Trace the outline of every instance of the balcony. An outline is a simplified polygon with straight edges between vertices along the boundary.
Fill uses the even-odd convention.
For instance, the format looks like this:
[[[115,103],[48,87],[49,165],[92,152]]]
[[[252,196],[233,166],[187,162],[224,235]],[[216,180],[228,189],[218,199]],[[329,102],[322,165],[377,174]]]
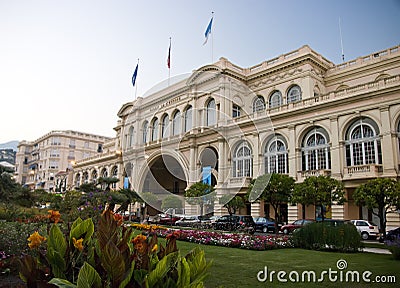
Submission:
[[[247,187],[249,186],[252,179],[251,177],[232,177],[231,179],[230,177],[228,184],[228,188],[238,188]]]
[[[383,167],[382,165],[374,164],[370,164],[366,165],[361,165],[346,167],[344,169],[344,174],[343,176],[344,180],[356,179],[365,178],[373,178],[377,177],[381,175],[383,171]]]
[[[331,174],[331,170],[328,170],[324,169],[322,170],[316,170],[298,171],[297,174],[297,178],[298,182],[303,182],[305,178],[306,178],[313,176],[317,176],[315,177],[322,176],[330,176]]]

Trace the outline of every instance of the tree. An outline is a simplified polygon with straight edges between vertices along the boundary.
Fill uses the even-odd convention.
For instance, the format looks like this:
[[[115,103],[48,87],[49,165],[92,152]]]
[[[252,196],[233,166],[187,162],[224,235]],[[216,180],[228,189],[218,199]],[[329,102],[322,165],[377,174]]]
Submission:
[[[238,209],[245,207],[245,204],[243,198],[239,196],[236,196],[232,197],[232,195],[226,194],[223,195],[223,196],[219,198],[219,204],[223,205],[224,208],[228,209],[228,213],[231,215],[235,214]]]
[[[100,184],[105,184],[106,186],[105,191],[110,191],[111,189],[110,190],[110,185],[115,183],[119,182],[119,179],[115,177],[99,177],[98,182]]]
[[[116,211],[117,213],[121,212],[124,212],[128,210],[130,204],[134,204],[141,201],[141,199],[137,192],[133,190],[125,188],[118,190],[118,193],[125,196],[125,200],[120,203],[119,202],[120,206]],[[129,220],[131,219],[130,210],[129,212]]]
[[[290,200],[291,195],[294,185],[295,180],[291,177],[287,175],[273,173],[275,174],[266,174],[262,175],[255,179],[253,179],[249,187],[248,192],[249,201],[253,202],[259,199],[263,200],[271,205],[274,211],[275,225],[275,231],[278,231],[277,226],[279,222],[281,222],[283,212],[280,210],[281,204],[287,204]],[[258,199],[254,199],[254,195],[258,195]]]
[[[185,191],[185,197],[187,202],[192,205],[199,205],[200,207],[200,215],[203,215],[203,208],[205,204],[209,202],[213,202],[215,197],[214,188],[210,185],[206,183],[198,182],[193,184]]]
[[[168,195],[168,196],[164,198],[161,205],[161,209],[164,211],[169,208],[183,208],[183,204],[181,200],[178,196],[174,195]]]
[[[378,217],[380,222],[380,229],[384,236],[386,236],[386,217],[387,213],[395,210],[396,209],[400,209],[400,184],[393,179],[385,178],[376,178],[378,179],[371,180],[361,185],[357,188],[353,194],[353,198],[356,204],[360,206],[367,206],[368,209],[372,211],[372,213]]]
[[[303,212],[306,205],[315,205],[315,207],[320,207],[322,220],[323,222],[325,218],[324,207],[329,206],[334,202],[337,204],[342,205],[346,200],[344,194],[343,184],[339,181],[328,176],[319,175],[321,176],[312,176],[305,179],[303,183],[296,184],[293,195],[292,199],[292,203],[299,203],[303,205]],[[303,214],[304,217],[304,211]]]

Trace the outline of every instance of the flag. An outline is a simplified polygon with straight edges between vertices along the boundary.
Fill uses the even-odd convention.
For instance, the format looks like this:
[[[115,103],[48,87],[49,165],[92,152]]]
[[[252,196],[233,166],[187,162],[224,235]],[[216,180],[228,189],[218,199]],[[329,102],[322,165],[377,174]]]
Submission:
[[[171,53],[170,55],[171,49],[171,41],[170,39],[170,44],[168,54],[167,62],[167,66],[170,70],[170,59]]]
[[[212,17],[206,29],[205,34],[205,42],[202,44],[205,45],[207,43],[209,35],[211,34],[211,29],[212,25],[213,17]]]
[[[132,82],[133,86],[135,86],[136,78],[137,78],[138,68],[138,63],[133,74],[132,78]]]

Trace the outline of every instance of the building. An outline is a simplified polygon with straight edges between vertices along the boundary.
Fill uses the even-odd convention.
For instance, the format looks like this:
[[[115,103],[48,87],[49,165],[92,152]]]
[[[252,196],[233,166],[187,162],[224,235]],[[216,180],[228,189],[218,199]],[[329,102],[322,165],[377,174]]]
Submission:
[[[16,160],[16,151],[13,151],[15,150],[8,148],[4,148],[6,149],[0,149],[0,162],[7,162],[12,165],[14,165]]]
[[[265,173],[282,173],[290,175],[299,183],[310,175],[328,175],[343,182],[345,187],[347,202],[343,205],[331,204],[331,217],[339,219],[372,219],[372,214],[366,208],[355,205],[352,195],[357,187],[368,180],[379,177],[399,178],[400,160],[400,45],[336,65],[307,46],[248,68],[238,67],[223,57],[215,63],[201,67],[179,82],[123,105],[118,113],[120,119],[116,128],[115,150],[122,151],[122,170],[116,174],[129,179],[133,189],[139,192],[151,192],[159,198],[152,205],[159,207],[163,198],[170,194],[182,195],[188,186],[205,178],[215,187],[217,194],[244,195],[251,179]],[[240,213],[256,216],[270,213],[269,203],[249,203]],[[301,207],[288,204],[281,208],[286,209],[288,222],[302,217]],[[80,171],[74,171],[74,185],[81,183],[82,169],[99,173],[97,168],[80,166]],[[400,226],[400,220],[398,212],[388,215],[388,226]],[[227,213],[218,203],[207,203],[218,214]],[[315,218],[318,211],[313,207],[307,207],[306,217]],[[186,204],[188,213],[198,213],[197,207]],[[99,162],[86,162],[91,165],[101,166]]]
[[[106,137],[97,135],[68,130],[64,131],[52,131],[32,142],[25,141],[21,141],[18,146],[18,151],[16,155],[16,181],[33,189],[40,188],[50,192],[61,192],[68,188],[65,172],[71,168],[75,161],[91,157],[102,152],[104,143],[110,139]]]

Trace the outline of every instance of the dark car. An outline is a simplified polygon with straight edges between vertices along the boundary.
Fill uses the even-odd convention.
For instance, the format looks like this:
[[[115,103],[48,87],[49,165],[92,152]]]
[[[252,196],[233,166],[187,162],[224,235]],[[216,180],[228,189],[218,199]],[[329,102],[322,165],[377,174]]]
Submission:
[[[280,230],[282,233],[287,234],[291,233],[296,229],[303,227],[305,225],[315,222],[315,220],[309,219],[299,219],[290,224],[284,225],[283,225]]]
[[[257,231],[261,231],[264,233],[271,232],[275,232],[275,222],[273,219],[264,217],[256,217],[254,218],[255,226],[255,230]],[[278,231],[279,231],[282,225],[281,223],[278,223]]]
[[[252,216],[248,215],[225,215],[221,217],[214,223],[214,228],[219,230],[232,231],[241,231],[250,233],[254,233],[255,229],[255,223]]]
[[[400,227],[393,230],[391,230],[387,232],[385,237],[381,236],[379,239],[379,242],[384,243],[382,242],[389,241],[394,241],[392,240],[400,239]]]
[[[324,219],[323,221],[321,220],[317,220],[318,223],[324,223],[322,224],[330,226],[334,227],[346,224],[344,220],[334,219]]]

